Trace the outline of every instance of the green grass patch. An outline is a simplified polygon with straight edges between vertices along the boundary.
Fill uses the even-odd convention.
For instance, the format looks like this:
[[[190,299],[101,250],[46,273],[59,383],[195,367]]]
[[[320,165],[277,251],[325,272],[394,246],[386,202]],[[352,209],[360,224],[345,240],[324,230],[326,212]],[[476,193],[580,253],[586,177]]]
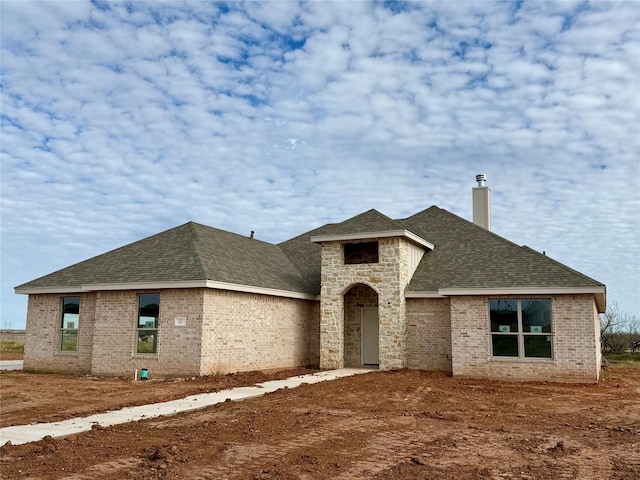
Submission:
[[[24,343],[15,341],[0,341],[0,352],[5,353],[19,353],[24,354]]]
[[[608,362],[611,366],[617,367],[636,368],[640,368],[640,351],[633,355],[629,352],[625,353],[617,354],[606,354],[605,357]]]

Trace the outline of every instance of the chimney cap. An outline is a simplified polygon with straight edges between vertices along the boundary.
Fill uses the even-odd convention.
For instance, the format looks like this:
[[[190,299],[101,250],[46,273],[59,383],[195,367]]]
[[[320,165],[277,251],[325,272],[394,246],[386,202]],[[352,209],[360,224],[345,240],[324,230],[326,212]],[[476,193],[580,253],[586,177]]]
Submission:
[[[485,186],[485,182],[487,179],[485,174],[480,174],[476,175],[476,180],[478,183],[478,187],[483,187]]]

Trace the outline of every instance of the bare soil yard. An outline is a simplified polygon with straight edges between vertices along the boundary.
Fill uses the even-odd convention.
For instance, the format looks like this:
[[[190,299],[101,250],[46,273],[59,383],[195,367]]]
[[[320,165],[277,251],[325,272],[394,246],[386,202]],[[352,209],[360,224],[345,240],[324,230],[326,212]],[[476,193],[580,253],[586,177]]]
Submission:
[[[576,385],[545,383],[515,383],[451,378],[441,374],[407,370],[371,373],[269,394],[261,398],[217,406],[190,413],[93,430],[87,433],[22,445],[0,447],[0,471],[5,479],[74,479],[438,479],[640,479],[640,368],[611,368],[599,385]],[[1,374],[1,426],[67,418],[123,406],[171,399],[191,394],[268,380],[273,377],[257,372],[232,376],[133,383],[129,380],[9,372]]]

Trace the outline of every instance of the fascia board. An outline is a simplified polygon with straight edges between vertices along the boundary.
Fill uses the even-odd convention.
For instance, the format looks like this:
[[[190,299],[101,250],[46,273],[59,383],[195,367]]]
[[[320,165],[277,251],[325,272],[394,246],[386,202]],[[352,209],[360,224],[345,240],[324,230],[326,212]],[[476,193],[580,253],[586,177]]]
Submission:
[[[308,300],[319,300],[320,296],[298,292],[289,291],[246,285],[236,284],[224,282],[212,281],[208,280],[206,283],[207,288],[225,290],[259,294],[275,296]]]
[[[324,235],[319,235],[311,236],[311,242],[318,243],[329,241],[342,241],[366,239],[396,237],[403,237],[414,243],[421,245],[431,250],[436,246],[415,234],[407,230],[390,230],[392,231],[372,232],[367,232],[348,234]]]
[[[447,298],[451,296],[478,295],[550,295],[573,294],[593,294],[599,314],[606,311],[606,286],[593,286],[591,287],[540,287],[490,288],[456,288],[440,289],[436,292],[431,291],[429,292],[405,292],[405,298]]]
[[[98,291],[135,290],[170,289],[199,288],[207,288],[242,292],[308,300],[319,300],[319,296],[311,294],[246,285],[206,280],[197,280],[193,281],[171,282],[152,282],[93,284],[89,284],[80,286],[56,287],[50,287],[16,288],[14,293],[21,294],[65,294]]]
[[[449,288],[439,289],[438,293],[445,296],[480,295],[497,295],[501,294],[518,295],[548,295],[593,294],[599,314],[606,312],[606,286],[590,286],[588,287],[524,287],[502,288]]]
[[[590,293],[595,294],[604,294],[606,290],[605,286],[591,286],[589,287],[509,287],[479,288],[447,288],[439,289],[438,293],[445,296],[468,295],[483,295],[506,294],[512,294],[516,295],[525,294],[586,294]]]
[[[443,295],[437,292],[405,292],[405,298],[449,298],[445,295]]]
[[[170,282],[129,282],[123,283],[91,284],[48,287],[18,287],[14,289],[16,294],[45,294],[50,293],[54,294],[63,293],[77,293],[97,291],[108,291],[142,289],[158,289],[181,288],[202,288],[206,287],[206,281],[202,280],[194,281]]]
[[[70,285],[72,286],[60,287],[15,287],[13,291],[17,294],[46,294],[50,293],[54,294],[65,293],[69,294],[72,293],[80,293],[84,291],[82,286],[78,285]]]

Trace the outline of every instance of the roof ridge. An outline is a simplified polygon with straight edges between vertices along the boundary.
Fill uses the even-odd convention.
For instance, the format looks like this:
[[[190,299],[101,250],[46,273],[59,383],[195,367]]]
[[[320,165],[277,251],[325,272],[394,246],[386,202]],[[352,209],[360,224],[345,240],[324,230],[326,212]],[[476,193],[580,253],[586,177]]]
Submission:
[[[210,278],[209,272],[205,267],[201,257],[200,247],[200,237],[196,231],[196,225],[203,226],[195,222],[191,221],[187,223],[191,237],[192,241],[190,242],[193,255],[194,261],[199,271],[206,279]]]
[[[277,246],[277,244],[256,238],[252,238],[248,236],[238,233],[223,229],[204,224],[196,222],[191,221],[190,223],[198,226],[203,228],[203,229],[216,231],[228,235],[232,235],[238,237],[239,239],[250,240],[254,242],[259,242],[266,245]]]

